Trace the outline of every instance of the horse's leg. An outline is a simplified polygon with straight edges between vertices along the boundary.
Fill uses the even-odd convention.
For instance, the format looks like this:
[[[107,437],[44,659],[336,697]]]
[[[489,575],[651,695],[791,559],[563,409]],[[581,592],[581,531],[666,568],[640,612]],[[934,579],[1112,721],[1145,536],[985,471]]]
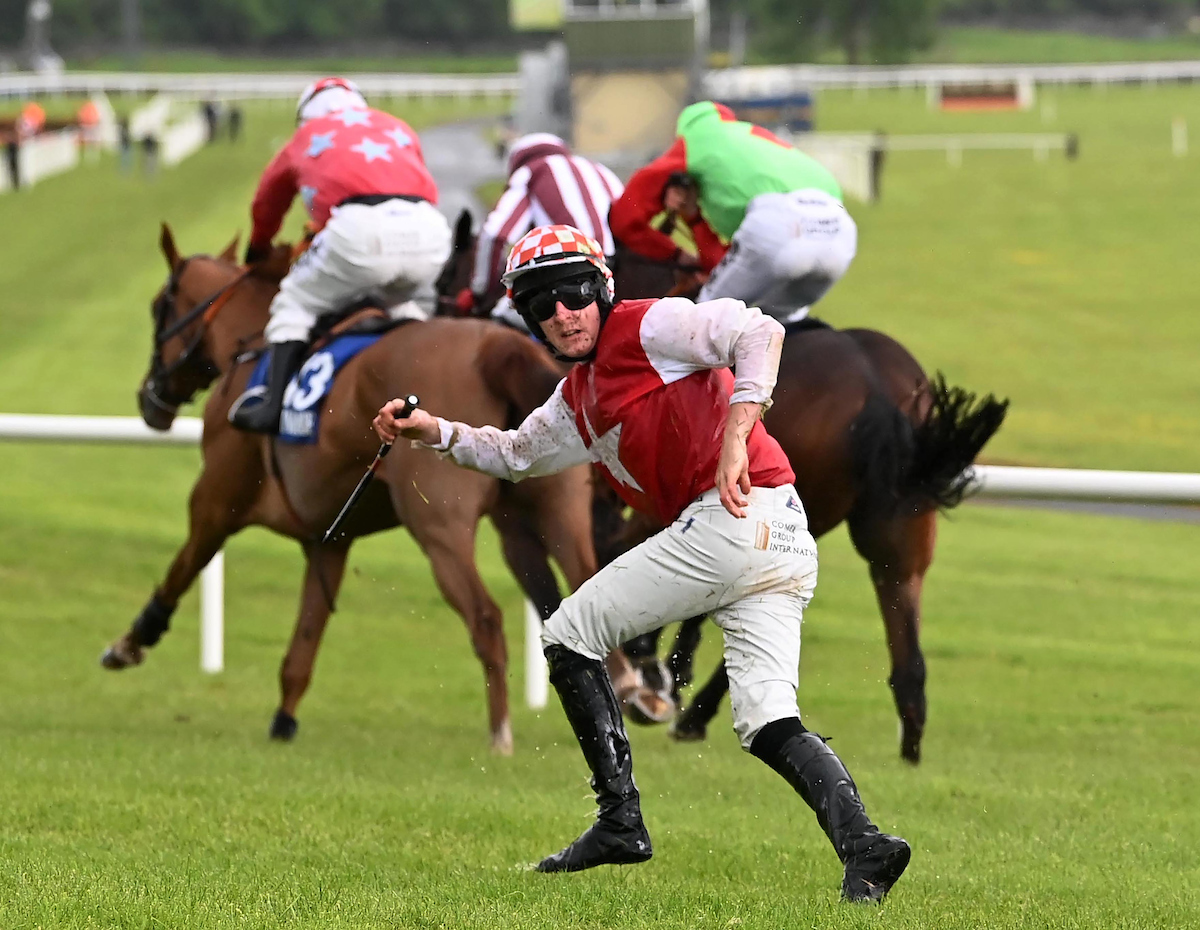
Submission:
[[[491,514],[493,523],[500,535],[504,559],[525,594],[533,604],[543,622],[555,611],[563,598],[556,578],[550,566],[546,549],[542,542],[513,509],[499,505]]]
[[[299,613],[294,631],[280,670],[281,703],[273,718],[269,733],[272,739],[291,740],[297,732],[298,724],[295,714],[299,703],[310,684],[315,660],[328,619],[333,610],[342,579],[349,548],[349,542],[309,546],[306,551],[307,566]]]
[[[468,524],[447,521],[439,525],[424,527],[422,532],[410,522],[410,528],[430,560],[439,589],[448,602],[463,618],[471,638],[473,648],[484,668],[492,750],[503,755],[512,755],[513,743],[507,691],[507,654],[503,631],[503,614],[483,584],[474,561],[474,527]]]
[[[920,746],[926,722],[925,663],[919,644],[920,622],[920,602],[924,577],[932,561],[936,537],[936,510],[898,516],[889,519],[849,519],[850,534],[855,546],[867,561],[885,626],[892,667],[889,681],[901,723],[901,757],[915,765],[920,759]]]
[[[164,579],[126,633],[108,647],[101,657],[101,663],[106,669],[119,670],[140,664],[144,659],[144,649],[155,645],[169,628],[170,619],[181,597],[188,590],[199,573],[222,547],[227,539],[238,527],[234,521],[241,510],[240,501],[233,500],[227,491],[229,476],[226,469],[213,470],[206,468],[193,488],[189,503],[189,533],[187,541],[177,554]]]
[[[728,690],[728,677],[723,660],[709,680],[695,695],[690,705],[676,718],[669,731],[673,738],[680,741],[698,741],[705,739],[707,726],[716,714],[721,702]]]
[[[659,642],[662,630],[658,629],[641,635],[622,643],[621,647],[630,658],[636,662],[647,659],[653,659],[657,657]]]
[[[704,615],[683,620],[678,630],[667,663],[672,679],[672,696],[678,705],[681,688],[691,685],[694,675],[694,657],[701,638]]]
[[[591,478],[587,471],[580,471],[524,482],[516,489],[506,489],[507,499],[493,511],[493,521],[501,532],[506,560],[526,592],[538,606],[543,620],[548,619],[561,601],[561,592],[546,560],[552,554],[574,591],[597,571],[597,561],[593,538]],[[676,708],[668,693],[645,686],[638,670],[619,647],[606,656],[605,666],[623,708],[632,721],[647,725],[665,722],[673,717]]]

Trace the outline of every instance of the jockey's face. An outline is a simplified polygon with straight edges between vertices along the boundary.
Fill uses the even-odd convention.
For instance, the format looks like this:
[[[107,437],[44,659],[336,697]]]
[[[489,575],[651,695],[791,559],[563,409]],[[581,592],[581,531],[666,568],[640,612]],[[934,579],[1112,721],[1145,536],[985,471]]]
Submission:
[[[540,324],[546,338],[560,355],[570,358],[581,358],[588,355],[594,348],[598,339],[600,328],[600,314],[598,306],[594,301],[579,310],[572,310],[559,300],[556,304],[554,315]]]
[[[666,210],[679,215],[689,222],[695,219],[698,212],[698,199],[695,187],[680,185],[669,185],[664,189],[663,204]]]

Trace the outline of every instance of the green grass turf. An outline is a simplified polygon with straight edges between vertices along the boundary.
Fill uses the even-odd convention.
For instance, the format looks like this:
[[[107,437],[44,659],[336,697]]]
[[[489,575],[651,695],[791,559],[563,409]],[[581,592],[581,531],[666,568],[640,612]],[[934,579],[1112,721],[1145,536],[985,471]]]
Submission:
[[[248,234],[250,201],[261,169],[292,131],[292,110],[289,105],[247,105],[243,139],[237,144],[220,143],[205,148],[176,167],[162,169],[156,177],[119,173],[115,157],[63,174],[17,194],[0,196],[0,244],[5,256],[0,272],[0,407],[9,412],[132,414],[130,399],[149,357],[149,303],[168,272],[158,246],[160,221],[170,222],[182,253],[217,252],[237,233]],[[501,112],[502,100],[397,104],[394,109],[419,128],[434,121]],[[282,234],[296,238],[304,220],[298,199]],[[43,378],[64,388],[46,391]]]
[[[1200,36],[1184,34],[1144,39],[1089,35],[1064,31],[1041,31],[972,27],[943,27],[931,48],[914,56],[918,62],[943,63],[1047,63],[1145,61],[1154,60],[1189,60],[1200,54]]]
[[[1190,59],[1200,53],[1200,37],[1185,34],[1143,39],[1125,39],[1061,31],[1043,31],[977,27],[943,26],[930,49],[916,51],[912,59],[917,63],[1028,63],[1091,62]],[[517,63],[515,55],[408,53],[394,55],[278,56],[227,54],[206,51],[156,50],[145,53],[132,67],[136,70],[159,72],[190,72],[194,71],[433,72],[478,73],[516,71]],[[118,71],[130,70],[132,64],[120,55],[74,56],[67,60],[71,69]],[[844,63],[844,54],[832,48],[821,55],[822,62]]]
[[[1121,38],[1080,33],[1063,30],[1034,30],[944,25],[937,29],[933,43],[929,48],[915,50],[911,56],[910,64],[1090,63],[1127,61],[1190,60],[1200,53],[1200,36],[1184,33],[1152,38]],[[847,64],[844,50],[829,45],[818,53],[818,62],[822,64]],[[747,64],[787,63],[775,58],[759,55],[751,47]],[[713,54],[713,67],[727,65],[727,55],[723,49]],[[867,59],[858,64],[892,66]]]
[[[86,98],[74,95],[70,96],[53,96],[36,98],[43,108],[49,121],[74,120]],[[150,96],[134,94],[113,94],[108,97],[116,116],[129,115],[150,100]],[[27,101],[13,98],[0,99],[0,120],[12,120],[18,116]]]
[[[848,205],[859,226],[859,254],[848,274],[817,310],[837,325],[871,325],[899,337],[927,367],[944,369],[952,380],[1013,398],[1010,420],[987,451],[990,459],[1053,466],[1193,471],[1200,469],[1200,372],[1194,358],[1200,332],[1192,284],[1196,240],[1193,219],[1200,207],[1196,149],[1186,159],[1171,156],[1171,121],[1181,116],[1200,133],[1200,89],[1186,87],[1043,90],[1039,107],[1024,113],[946,113],[926,108],[924,92],[823,93],[816,104],[819,129],[939,133],[1074,131],[1080,135],[1081,155],[1074,163],[1057,154],[1039,164],[1028,151],[964,152],[962,168],[949,168],[944,153],[891,153],[887,159],[879,203]]]
[[[882,914],[837,905],[837,864],[805,809],[770,772],[738,750],[723,713],[707,746],[674,746],[660,730],[633,733],[639,780],[658,853],[647,866],[548,879],[520,869],[585,827],[591,807],[577,750],[557,709],[535,714],[521,706],[520,602],[488,532],[481,537],[481,569],[509,618],[517,757],[502,761],[487,754],[481,675],[460,622],[434,593],[426,566],[403,533],[358,545],[293,746],[267,743],[277,667],[292,624],[301,571],[297,546],[253,529],[227,547],[227,672],[211,678],[197,672],[195,595],[184,599],[172,632],[142,668],[112,676],[94,660],[139,610],[184,535],[184,498],[197,470],[198,451],[0,444],[0,927],[1108,927],[1193,927],[1200,921],[1197,674],[1200,656],[1194,527],[969,506],[945,523],[927,592],[925,630],[931,712],[924,765],[914,771],[898,762],[884,645],[865,570],[840,532],[822,544],[822,579],[806,625],[801,700],[809,725],[835,738],[880,825],[904,833],[918,850],[910,873]],[[827,303],[834,322],[883,325],[961,382],[1012,394],[1017,402],[996,454],[1033,463],[1195,468],[1197,437],[1184,412],[1196,397],[1187,241],[1196,198],[1187,161],[1167,157],[1166,120],[1196,105],[1189,91],[1062,92],[1055,123],[1082,131],[1082,161],[1039,165],[1024,153],[972,154],[953,172],[935,154],[893,158],[879,205],[853,207],[863,232],[859,262]],[[210,148],[152,180],[121,177],[107,161],[0,200],[0,410],[128,414],[149,344],[148,301],[166,273],[155,246],[159,219],[173,221],[183,250],[217,250],[241,227],[256,174],[288,129],[287,109],[251,111],[243,146]],[[941,131],[1038,127],[1040,117],[928,115],[916,94],[829,95],[819,102],[823,128]],[[716,660],[711,636],[700,665]]]
[[[101,647],[136,613],[182,531],[182,497],[196,465],[194,450],[57,449],[48,468],[46,447],[12,447],[0,488],[0,567],[5,619],[0,634],[0,927],[727,927],[732,926],[1187,927],[1199,921],[1196,680],[1200,664],[1194,528],[970,506],[945,526],[926,605],[931,714],[924,765],[909,769],[896,758],[885,652],[863,567],[840,532],[822,546],[822,581],[806,622],[801,699],[809,725],[834,738],[878,821],[914,842],[915,864],[882,915],[838,906],[836,861],[802,805],[774,775],[737,748],[723,711],[707,745],[671,745],[661,730],[633,732],[638,777],[658,855],[646,866],[549,879],[520,869],[585,827],[591,807],[578,754],[559,711],[531,712],[521,705],[519,603],[489,533],[481,545],[483,572],[509,616],[517,756],[495,759],[486,752],[482,679],[460,623],[434,593],[425,565],[401,533],[359,546],[292,746],[271,745],[264,734],[276,697],[274,674],[291,626],[300,569],[296,547],[256,529],[228,546],[227,672],[211,678],[197,672],[195,599],[184,600],[172,631],[141,668],[114,676],[94,664]],[[710,635],[700,667],[715,659]]]

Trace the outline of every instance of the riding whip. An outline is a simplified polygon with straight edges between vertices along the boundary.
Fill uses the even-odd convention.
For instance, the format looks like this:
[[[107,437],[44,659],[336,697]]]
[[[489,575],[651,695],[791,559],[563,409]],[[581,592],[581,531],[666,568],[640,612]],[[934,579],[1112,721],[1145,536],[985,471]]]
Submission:
[[[380,447],[373,461],[332,523],[321,539],[321,544],[328,544],[334,537],[367,488],[383,460],[391,450],[393,443],[384,441]],[[419,405],[419,400],[415,394],[404,397],[404,404],[396,419],[406,419]]]

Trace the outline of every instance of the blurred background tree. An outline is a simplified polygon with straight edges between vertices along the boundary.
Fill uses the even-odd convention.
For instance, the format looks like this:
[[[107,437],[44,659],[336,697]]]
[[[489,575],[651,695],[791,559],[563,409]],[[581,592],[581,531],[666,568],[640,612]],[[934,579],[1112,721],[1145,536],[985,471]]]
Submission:
[[[229,53],[295,55],[336,47],[341,52],[391,45],[396,48],[475,49],[540,44],[547,36],[513,33],[508,27],[508,0],[361,0],[347,5],[324,0],[54,0],[52,35],[56,49],[66,54],[117,50],[126,38],[130,3],[134,5],[140,40],[148,47],[215,49]],[[1182,31],[1188,19],[1200,13],[1200,0],[710,0],[716,47],[721,49],[732,14],[745,15],[751,59],[776,61],[837,60],[863,64],[903,62],[933,44],[939,22],[971,22],[1039,28],[1067,25],[1107,35],[1133,35]],[[0,46],[11,50],[21,42],[28,0],[0,0]]]

